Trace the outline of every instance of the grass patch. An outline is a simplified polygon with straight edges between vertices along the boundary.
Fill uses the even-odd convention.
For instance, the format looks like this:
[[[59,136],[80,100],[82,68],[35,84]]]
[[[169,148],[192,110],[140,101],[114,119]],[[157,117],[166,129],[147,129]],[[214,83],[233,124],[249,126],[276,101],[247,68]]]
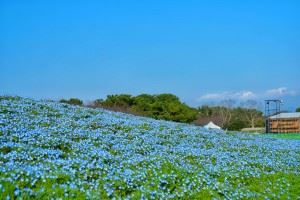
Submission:
[[[277,134],[271,133],[267,134],[262,134],[263,138],[264,137],[274,138],[285,139],[300,140],[300,133],[279,133]]]

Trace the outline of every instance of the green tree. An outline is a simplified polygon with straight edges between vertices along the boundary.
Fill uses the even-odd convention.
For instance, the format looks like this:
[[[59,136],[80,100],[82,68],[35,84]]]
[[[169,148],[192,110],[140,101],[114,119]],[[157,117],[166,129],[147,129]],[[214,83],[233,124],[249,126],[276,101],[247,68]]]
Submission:
[[[233,120],[224,126],[228,129],[231,130],[239,131],[244,128],[248,126],[247,125],[245,121],[241,119],[237,119]]]
[[[201,116],[210,117],[213,115],[213,109],[207,105],[204,105],[200,107],[199,106],[198,111]]]
[[[82,106],[83,105],[83,101],[77,98],[70,98],[69,100],[61,99],[60,101],[61,103],[65,103],[73,105],[77,105]]]
[[[103,99],[97,99],[93,102],[93,106],[98,107],[102,107],[103,101]]]
[[[156,96],[156,99],[161,102],[180,102],[179,98],[176,96],[175,95],[166,93],[167,94],[161,94]]]
[[[118,95],[108,95],[106,100],[104,101],[103,101],[102,105],[105,107],[114,107],[127,108],[133,105],[133,98],[128,94],[122,94]]]
[[[133,112],[137,112],[141,114],[142,115],[146,116],[153,117],[152,114],[153,105],[155,101],[155,97],[151,95],[147,94],[142,94],[137,96],[132,100],[134,100],[134,104],[131,109]]]
[[[203,106],[198,109],[199,114],[196,123],[204,125],[200,123],[211,121],[217,122],[223,129],[238,130],[248,127],[260,127],[264,126],[264,122],[263,113],[252,106],[254,105],[258,105],[258,103],[254,104],[254,101],[250,101],[243,104],[244,107],[233,107],[234,102],[228,101],[226,105],[223,101],[222,106],[217,106],[211,107],[207,106]],[[252,108],[248,108],[251,106]]]
[[[192,108],[181,102],[179,98],[172,94],[163,94],[155,95],[143,94],[133,97],[131,95],[123,94],[118,95],[108,95],[106,99],[100,102],[101,106],[106,108],[115,110],[128,112],[139,115],[151,117],[157,119],[171,120],[178,122],[191,122],[195,120],[197,116],[197,110]]]
[[[300,107],[296,109],[296,112],[300,112]]]

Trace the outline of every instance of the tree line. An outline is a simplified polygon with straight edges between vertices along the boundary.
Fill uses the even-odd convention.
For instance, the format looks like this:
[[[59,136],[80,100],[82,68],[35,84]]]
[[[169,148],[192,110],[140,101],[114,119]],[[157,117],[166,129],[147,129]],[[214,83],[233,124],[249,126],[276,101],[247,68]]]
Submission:
[[[262,112],[254,108],[240,107],[231,107],[233,108],[222,106],[215,106],[211,107],[207,106],[203,106],[198,108],[199,112],[198,117],[195,123],[201,125],[209,121],[212,121],[220,126],[224,129],[233,130],[240,130],[244,128],[264,127],[264,117]]]
[[[137,96],[133,96],[126,94],[122,94],[118,95],[108,95],[105,100],[100,99],[96,100],[88,106],[93,107],[97,107],[104,108],[116,111],[124,112],[142,116],[150,117],[156,119],[168,120],[177,122],[190,123],[196,119],[197,115],[197,110],[188,106],[180,101],[178,97],[172,94],[162,94],[156,95],[142,94]]]
[[[204,105],[200,107],[196,108],[191,107],[180,101],[178,97],[172,94],[160,94],[156,95],[144,94],[134,96],[127,94],[118,94],[114,95],[109,95],[104,99],[97,99],[86,105],[83,104],[83,101],[77,98],[72,98],[68,100],[63,99],[59,102],[75,105],[86,106],[93,108],[102,108],[120,112],[123,112],[141,116],[150,117],[155,119],[164,120],[186,123],[192,123],[196,125],[204,125],[211,121],[225,129],[232,130],[240,130],[244,128],[264,127],[264,117],[262,112],[258,109],[259,105],[257,101],[249,100],[238,105],[234,100],[228,100],[222,101],[219,105],[213,106]],[[296,111],[300,111],[299,107]]]

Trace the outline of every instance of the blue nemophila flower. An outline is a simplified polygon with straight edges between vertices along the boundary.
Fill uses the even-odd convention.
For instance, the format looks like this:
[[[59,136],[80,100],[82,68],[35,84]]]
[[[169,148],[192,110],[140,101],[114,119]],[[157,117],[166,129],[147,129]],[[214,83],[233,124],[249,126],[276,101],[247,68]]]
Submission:
[[[0,100],[0,109],[4,109],[11,111],[4,114],[0,112],[0,191],[10,191],[8,195],[23,196],[30,195],[34,198],[40,198],[47,193],[48,198],[101,198],[129,199],[133,198],[154,199],[196,198],[202,195],[210,195],[217,199],[277,198],[294,197],[292,193],[293,183],[289,178],[292,174],[293,178],[299,181],[300,171],[300,141],[282,140],[254,137],[240,134],[228,135],[221,131],[208,131],[200,127],[177,123],[161,121],[98,109],[90,109],[44,101],[34,101],[29,99],[15,98],[11,100]],[[268,187],[270,191],[266,193],[259,188],[253,189],[261,181],[262,187]],[[11,184],[16,189],[10,190]]]

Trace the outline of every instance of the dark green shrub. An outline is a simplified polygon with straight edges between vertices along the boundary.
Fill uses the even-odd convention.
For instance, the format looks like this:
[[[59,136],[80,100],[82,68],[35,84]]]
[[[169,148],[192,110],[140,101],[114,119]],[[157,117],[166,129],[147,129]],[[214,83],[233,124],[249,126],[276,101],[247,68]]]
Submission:
[[[71,98],[68,100],[62,99],[61,98],[60,103],[65,103],[73,105],[77,105],[82,106],[83,105],[83,101],[77,98]]]

